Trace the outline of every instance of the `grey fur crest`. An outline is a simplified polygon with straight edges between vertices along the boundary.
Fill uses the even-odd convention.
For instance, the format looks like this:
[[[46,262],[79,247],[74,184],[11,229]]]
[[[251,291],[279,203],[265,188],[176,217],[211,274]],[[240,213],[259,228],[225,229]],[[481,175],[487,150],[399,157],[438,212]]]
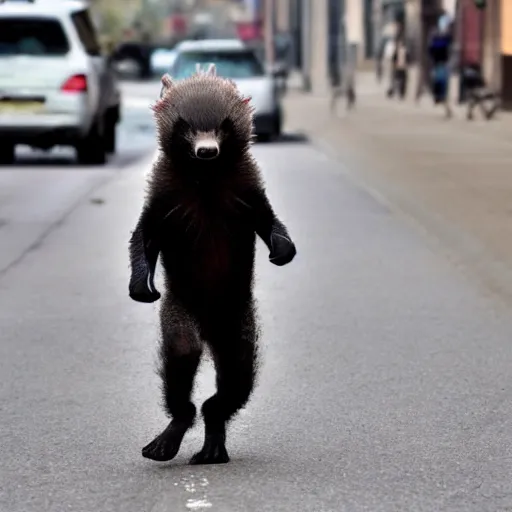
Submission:
[[[214,63],[210,63],[207,68],[205,72],[201,70],[201,65],[200,63],[196,63],[196,74],[203,74],[212,76],[216,76],[216,67]]]
[[[171,76],[167,72],[161,77],[162,87],[160,93],[160,98],[163,98],[167,91],[168,91],[174,86],[174,81]],[[216,67],[214,63],[210,63],[204,72],[201,68],[201,64],[196,62],[196,75],[217,76]]]

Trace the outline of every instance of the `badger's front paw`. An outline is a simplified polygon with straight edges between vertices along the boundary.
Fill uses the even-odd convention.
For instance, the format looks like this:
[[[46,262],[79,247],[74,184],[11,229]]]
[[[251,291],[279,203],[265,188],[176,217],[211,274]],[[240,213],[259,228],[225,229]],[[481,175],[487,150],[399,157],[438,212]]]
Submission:
[[[287,264],[292,261],[296,254],[296,249],[294,243],[287,237],[283,235],[276,233],[272,233],[271,238],[271,245],[272,249],[269,258],[270,262],[278,266],[282,266]]]
[[[129,295],[132,300],[143,303],[151,303],[155,302],[160,299],[161,295],[156,289],[151,290],[148,285],[147,280],[140,279],[138,280],[131,280],[129,287]]]

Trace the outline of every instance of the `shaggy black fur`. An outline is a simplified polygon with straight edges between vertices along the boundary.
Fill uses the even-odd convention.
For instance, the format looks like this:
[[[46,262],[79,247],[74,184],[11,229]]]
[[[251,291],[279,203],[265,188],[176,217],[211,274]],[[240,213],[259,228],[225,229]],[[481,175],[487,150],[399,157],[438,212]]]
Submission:
[[[233,83],[210,74],[200,73],[175,84],[166,75],[161,98],[154,107],[161,152],[150,176],[148,193],[140,218],[130,240],[131,279],[129,289],[131,299],[141,302],[153,302],[161,298],[153,283],[157,258],[161,256],[165,278],[165,292],[160,310],[161,344],[161,375],[166,412],[173,418],[167,428],[141,451],[144,457],[160,461],[170,460],[176,456],[186,431],[193,425],[197,410],[191,400],[194,379],[205,342],[212,353],[217,375],[217,392],[203,404],[202,411],[205,424],[205,445],[191,460],[191,464],[224,463],[230,460],[225,446],[227,422],[249,401],[256,375],[258,327],[255,317],[255,304],[252,291],[256,233],[264,241],[270,252],[270,261],[277,265],[285,265],[295,257],[296,250],[285,227],[276,216],[267,198],[257,165],[249,151],[252,138],[252,109],[246,99],[242,98]],[[208,160],[200,160],[195,149],[202,140],[218,142],[218,157]]]

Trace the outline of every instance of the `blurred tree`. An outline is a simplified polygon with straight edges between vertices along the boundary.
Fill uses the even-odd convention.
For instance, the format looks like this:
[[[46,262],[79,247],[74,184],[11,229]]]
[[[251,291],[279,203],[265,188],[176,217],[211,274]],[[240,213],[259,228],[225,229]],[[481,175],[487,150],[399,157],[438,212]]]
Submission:
[[[91,4],[91,9],[98,21],[98,28],[101,34],[109,36],[118,41],[121,40],[128,29],[135,29],[136,38],[139,40],[143,33],[156,34],[160,31],[162,16],[162,1],[146,0],[93,0]]]
[[[102,14],[102,22],[100,28],[101,33],[116,41],[120,39],[122,36],[123,29],[125,28],[124,24],[123,19],[119,12],[114,9],[110,8],[106,8]]]

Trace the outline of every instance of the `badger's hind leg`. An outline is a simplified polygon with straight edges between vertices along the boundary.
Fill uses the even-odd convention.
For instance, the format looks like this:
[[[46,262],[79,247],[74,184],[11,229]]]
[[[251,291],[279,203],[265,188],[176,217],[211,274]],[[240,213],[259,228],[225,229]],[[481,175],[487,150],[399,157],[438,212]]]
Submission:
[[[203,403],[202,412],[205,425],[205,438],[203,448],[191,458],[190,465],[227,463],[230,459],[226,447],[226,427],[229,420],[248,402],[254,386],[257,368],[257,327],[255,322],[253,308],[249,307],[238,321],[233,322],[233,318],[229,318],[224,322],[218,322],[217,327],[207,340],[211,348],[215,363],[217,392]]]
[[[159,371],[162,382],[162,387],[165,409],[172,420],[162,433],[142,449],[142,455],[146,458],[158,461],[169,461],[177,455],[186,432],[193,425],[196,414],[196,408],[191,401],[191,397],[195,376],[200,360],[202,352],[202,347],[194,321],[183,309],[166,298],[160,311],[160,320],[162,337],[160,351],[161,365]]]

